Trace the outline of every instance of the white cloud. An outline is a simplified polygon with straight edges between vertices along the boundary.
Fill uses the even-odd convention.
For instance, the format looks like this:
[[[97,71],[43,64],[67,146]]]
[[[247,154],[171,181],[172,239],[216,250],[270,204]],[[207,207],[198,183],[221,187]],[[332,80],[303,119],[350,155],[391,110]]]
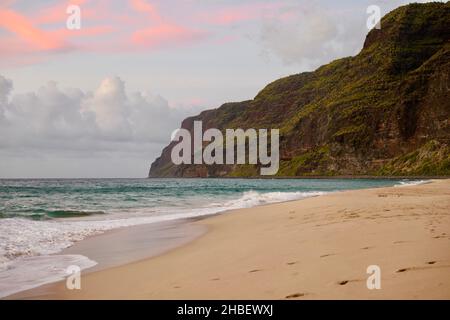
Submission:
[[[76,159],[103,158],[139,158],[145,169],[169,141],[171,132],[178,127],[184,118],[198,111],[188,108],[172,108],[164,98],[141,92],[126,93],[125,84],[119,77],[110,77],[103,80],[97,89],[92,92],[84,92],[78,89],[62,89],[54,82],[50,82],[33,92],[11,95],[13,88],[12,81],[0,76],[0,162],[0,176],[10,176],[6,170],[15,167],[15,163],[24,163],[16,159],[26,159],[30,166],[36,166],[33,161],[45,161],[50,157],[59,161],[76,161]],[[140,175],[136,172],[134,176],[145,176],[145,170]]]
[[[364,36],[368,31],[365,26],[366,13],[362,9],[360,16],[351,11],[337,11],[330,8],[320,7],[311,3],[307,7],[303,5],[293,5],[283,8],[278,16],[284,18],[267,18],[263,20],[260,33],[260,41],[266,54],[278,57],[286,64],[298,64],[304,69],[313,69],[332,60],[357,53],[362,47]]]
[[[6,123],[5,113],[5,109],[7,104],[9,95],[12,89],[12,81],[5,78],[0,75],[0,124],[5,125]]]

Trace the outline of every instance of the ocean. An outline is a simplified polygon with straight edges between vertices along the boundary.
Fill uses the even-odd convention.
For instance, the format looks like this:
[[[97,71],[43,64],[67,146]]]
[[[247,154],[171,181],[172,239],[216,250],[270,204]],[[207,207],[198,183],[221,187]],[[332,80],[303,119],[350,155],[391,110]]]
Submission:
[[[65,278],[67,265],[76,265],[83,269],[93,266],[97,263],[82,255],[63,255],[58,252],[89,236],[101,233],[116,228],[210,215],[229,210],[300,199],[338,191],[400,185],[423,183],[424,181],[371,179],[5,179],[0,181],[0,297],[43,284]]]

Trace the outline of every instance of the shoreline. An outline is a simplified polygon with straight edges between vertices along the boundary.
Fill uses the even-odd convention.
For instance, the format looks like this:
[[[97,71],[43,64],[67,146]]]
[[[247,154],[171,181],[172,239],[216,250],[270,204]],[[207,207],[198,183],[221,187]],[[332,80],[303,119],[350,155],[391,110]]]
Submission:
[[[227,209],[209,214],[164,221],[128,226],[124,226],[107,230],[98,234],[91,235],[81,240],[75,242],[69,247],[67,247],[58,252],[48,255],[48,257],[78,256],[94,263],[94,265],[86,268],[82,268],[81,273],[86,274],[141,261],[147,259],[153,258],[178,247],[180,247],[201,236],[208,231],[206,227],[194,223],[201,220],[246,208],[239,208],[235,209]],[[25,289],[21,289],[4,296],[0,296],[0,300],[15,295],[30,291],[41,292],[40,288],[45,288],[54,284],[65,280],[61,275],[60,277]],[[278,203],[286,203],[296,201],[300,201],[312,197],[320,196],[331,193],[347,191],[347,190],[326,191],[319,195],[311,195],[297,199],[286,200],[269,203],[255,205],[248,208],[256,208]],[[175,241],[160,239],[163,231],[171,228],[170,237],[176,237]],[[177,235],[177,229],[182,231],[184,229],[191,229],[190,232],[185,232],[181,235]],[[116,247],[111,251],[108,247],[112,242]],[[131,245],[127,243],[123,244],[124,239],[132,242]],[[419,182],[426,183],[431,180]]]
[[[133,178],[127,177],[94,178],[60,178],[56,177],[52,178],[26,178],[22,177],[14,178],[0,178],[0,180],[127,180],[144,179],[142,180],[151,179],[226,179],[292,179],[296,180],[301,179],[355,179],[392,180],[400,180],[404,179],[411,180],[441,180],[450,179],[450,175],[445,175],[429,176],[425,175],[415,176],[388,176],[366,175],[337,175],[333,176],[313,175],[308,176],[260,176],[238,177],[227,176],[207,177],[137,177]]]
[[[443,180],[450,179],[450,176],[443,175],[441,176],[383,176],[361,175],[352,176],[354,175],[328,176],[322,176],[320,175],[316,176],[312,175],[310,176],[260,176],[238,177],[227,176],[219,177],[221,176],[213,177],[146,177],[141,179],[208,179],[245,179],[256,180],[260,179],[269,180],[273,179],[277,180],[278,179],[282,180],[286,179],[299,180],[303,179],[307,180],[312,179],[317,179],[324,180],[328,179],[333,180],[337,180],[341,179],[346,180],[358,179],[365,180],[363,179],[372,180]]]
[[[203,283],[201,287],[206,291],[202,294],[194,292],[190,290],[182,290],[180,285],[170,285],[170,274],[175,278],[179,277],[180,269],[171,265],[169,261],[177,261],[182,257],[186,258],[190,256],[195,252],[194,257],[200,255],[201,259],[210,261],[202,266],[195,262],[191,262],[206,273],[214,272],[215,268],[220,273],[221,266],[205,258],[206,251],[214,251],[217,246],[221,248],[228,248],[229,259],[233,260],[236,259],[230,250],[229,246],[235,242],[232,235],[240,237],[239,232],[237,235],[232,233],[234,228],[229,229],[229,227],[234,225],[239,226],[235,221],[248,223],[245,215],[251,215],[254,217],[264,218],[262,222],[257,219],[254,221],[254,225],[247,225],[248,232],[253,235],[259,237],[252,229],[258,229],[264,226],[268,228],[267,222],[273,221],[276,225],[278,222],[273,213],[289,209],[285,223],[300,217],[294,217],[292,212],[315,209],[327,210],[334,213],[338,212],[337,208],[329,209],[334,207],[326,204],[325,199],[337,201],[339,202],[339,198],[351,198],[350,202],[359,201],[360,196],[372,196],[376,195],[376,202],[384,202],[391,197],[391,194],[396,195],[400,199],[412,192],[416,198],[423,198],[423,194],[429,194],[429,189],[433,190],[432,195],[443,197],[447,202],[443,210],[450,208],[448,201],[450,197],[450,180],[436,180],[429,183],[401,188],[395,187],[380,188],[346,191],[309,198],[304,199],[265,205],[251,208],[226,211],[227,215],[223,215],[224,212],[210,216],[205,217],[197,221],[193,222],[194,225],[206,227],[208,231],[186,243],[182,244],[160,254],[152,257],[122,265],[86,273],[82,279],[86,282],[88,288],[80,291],[69,291],[64,288],[61,282],[53,283],[29,290],[23,291],[5,298],[10,299],[36,298],[41,299],[89,299],[98,298],[102,299],[115,298],[135,298],[139,299],[152,298],[162,299],[167,298],[182,298],[186,299],[197,298],[204,298],[208,299],[219,298],[229,299],[242,298],[247,298],[251,299],[258,298],[284,298],[289,296],[289,293],[285,296],[261,295],[257,294],[253,295],[235,293],[233,294],[228,291],[223,295],[211,294],[211,288],[217,287],[220,282],[220,277],[212,277],[206,285]],[[123,286],[128,287],[127,283],[140,283],[133,274],[138,275],[143,278],[155,273],[160,275],[159,284],[158,288],[147,287],[143,290],[124,290]],[[448,279],[450,279],[450,275],[448,267],[450,267],[450,254],[446,257],[444,253],[444,258],[434,262],[432,265],[426,266],[413,267],[414,270],[427,270],[425,267],[435,266],[439,270],[444,272]],[[114,278],[121,277],[124,279],[116,290],[111,290],[110,286],[105,283],[105,279],[111,279],[111,274]],[[445,294],[438,297],[450,299],[450,283],[445,283]],[[445,239],[444,248],[449,252],[450,244],[448,235],[449,233],[443,232],[447,235],[443,236],[444,241]],[[258,275],[264,273],[259,267],[245,272],[246,273]],[[450,226],[448,215],[443,215],[445,222],[444,229],[448,232]],[[318,298],[312,293],[305,293],[297,297],[300,298],[304,297],[311,299]],[[152,266],[157,265],[156,271],[149,272],[145,271],[150,265]],[[344,221],[330,221],[338,226],[346,223],[345,218]],[[163,275],[160,273],[166,268],[171,269],[176,269]],[[358,283],[362,281],[361,279],[352,279],[343,281]],[[298,262],[295,261],[285,262],[288,266],[295,266]],[[239,265],[234,265],[231,263],[228,267],[231,269],[240,269]],[[322,258],[335,256],[335,253],[331,254],[324,253]],[[247,240],[241,245],[244,246],[253,239],[244,238]],[[260,243],[253,241],[252,246],[260,247]],[[191,277],[190,281],[194,280],[200,276],[194,271],[196,277]],[[229,230],[223,234],[218,232],[223,229]],[[423,208],[424,203],[420,202],[416,204]],[[378,220],[376,215],[369,220]],[[408,208],[414,212],[414,205]],[[263,216],[259,216],[258,212],[264,212]],[[358,219],[350,214],[350,219]],[[304,238],[301,242],[307,242],[308,238]],[[280,277],[280,273],[275,273],[275,277]],[[211,238],[214,240],[213,244],[209,243]],[[260,252],[263,257],[269,255]],[[314,268],[310,270],[314,276]],[[307,249],[304,254],[310,254]],[[341,298],[339,295],[331,298]],[[224,287],[228,290],[230,285]],[[217,256],[218,260],[224,259]],[[265,240],[258,238],[260,242]],[[274,259],[278,257],[275,253]],[[316,236],[314,233],[309,236]],[[134,270],[131,274],[129,270]],[[110,289],[105,291],[105,287]],[[371,251],[368,247],[367,252]],[[285,286],[285,283],[279,287]],[[428,247],[425,252],[429,251]],[[416,216],[415,212],[412,216]],[[207,264],[211,264],[209,268]],[[271,235],[277,235],[277,233]]]
[[[103,233],[91,236],[75,243],[70,247],[64,249],[55,255],[76,254],[83,255],[98,263],[90,268],[83,270],[83,273],[89,273],[103,270],[114,267],[120,266],[158,256],[173,249],[184,245],[207,232],[206,228],[200,225],[193,223],[201,219],[201,218],[185,218],[179,219],[118,228],[109,230]]]
[[[91,262],[90,266],[80,268],[83,275],[143,260],[161,255],[177,247],[180,247],[207,232],[206,228],[192,223],[203,217],[196,217],[194,218],[185,218],[116,228],[97,234],[89,236],[56,253],[51,254],[42,257],[54,258],[77,257],[82,260]],[[55,275],[53,279],[49,278],[46,282],[41,282],[41,284],[21,284],[29,287],[24,289],[18,289],[4,296],[0,296],[0,300],[6,299],[10,296],[33,290],[39,290],[48,286],[65,280],[67,275],[61,276]]]

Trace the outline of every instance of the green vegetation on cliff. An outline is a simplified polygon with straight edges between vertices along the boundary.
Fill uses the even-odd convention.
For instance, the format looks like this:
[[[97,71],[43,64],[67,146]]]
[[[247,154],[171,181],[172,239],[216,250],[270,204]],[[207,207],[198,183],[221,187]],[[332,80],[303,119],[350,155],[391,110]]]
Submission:
[[[270,83],[252,100],[236,103],[227,103],[217,109],[204,111],[200,115],[183,120],[182,128],[192,129],[193,120],[202,120],[205,128],[279,128],[281,133],[280,148],[281,161],[278,176],[337,175],[449,175],[450,109],[450,3],[428,3],[403,6],[386,15],[381,22],[382,28],[370,31],[366,38],[363,49],[358,55],[337,60],[321,67],[315,71],[289,76]],[[174,166],[170,161],[170,151],[173,145],[169,145],[152,165],[149,175],[153,177],[168,176],[190,177],[197,176],[256,176],[259,171],[257,166],[215,166],[192,165]]]
[[[431,175],[450,175],[450,149],[448,145],[444,145],[434,140],[432,140],[420,148],[405,155],[400,156],[390,161],[377,172],[378,175],[389,175],[393,176],[398,175],[402,176],[411,175],[424,175],[422,176]]]

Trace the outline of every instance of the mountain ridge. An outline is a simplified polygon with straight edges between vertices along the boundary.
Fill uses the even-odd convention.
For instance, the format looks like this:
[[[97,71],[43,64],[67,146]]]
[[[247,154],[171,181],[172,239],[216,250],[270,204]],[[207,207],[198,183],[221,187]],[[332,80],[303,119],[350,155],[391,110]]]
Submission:
[[[219,108],[204,111],[183,121],[181,127],[193,131],[193,121],[202,120],[204,129],[217,128],[221,130],[228,128],[280,128],[280,169],[277,176],[313,176],[356,175],[405,176],[450,175],[450,2],[442,3],[412,4],[400,7],[383,17],[380,29],[372,29],[366,37],[363,48],[358,55],[335,60],[313,71],[293,75],[271,82],[251,100],[223,104]],[[148,177],[258,177],[259,165],[173,165],[169,155],[176,142],[171,142],[151,165]]]

